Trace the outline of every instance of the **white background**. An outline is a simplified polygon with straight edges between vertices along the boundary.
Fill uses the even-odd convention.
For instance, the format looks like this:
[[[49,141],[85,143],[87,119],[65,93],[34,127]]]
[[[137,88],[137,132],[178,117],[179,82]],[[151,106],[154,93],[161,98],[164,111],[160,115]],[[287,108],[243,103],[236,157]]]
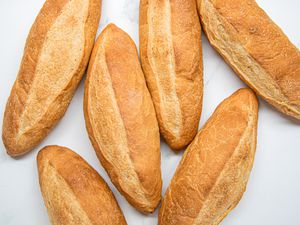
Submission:
[[[239,205],[223,220],[222,225],[300,225],[300,122],[290,119],[274,110],[271,106],[260,100],[257,154],[247,190]],[[3,145],[0,140],[0,225],[38,225],[49,224],[47,215],[40,192],[37,178],[36,157],[38,150],[46,145],[55,144],[69,147],[81,155],[102,175],[114,192],[129,225],[155,225],[157,221],[157,211],[152,215],[144,216],[131,207],[115,189],[97,159],[86,132],[82,108],[83,96],[83,81],[77,91],[65,116],[47,138],[34,150],[20,159],[12,159],[6,153]],[[40,0],[0,0],[0,71],[0,124],[2,128],[2,119],[6,102],[17,73],[22,55],[24,44],[29,30],[44,1]],[[208,43],[203,34],[204,74],[205,87],[204,92],[204,103],[200,126],[205,122],[219,103],[236,90],[244,85]],[[299,48],[300,44],[300,0],[258,0],[259,4],[284,31],[293,43]],[[130,34],[138,45],[138,0],[103,0],[102,16],[99,29],[99,33],[109,22],[114,22]],[[182,154],[175,154],[162,141],[161,148],[162,155],[163,189],[164,193]]]

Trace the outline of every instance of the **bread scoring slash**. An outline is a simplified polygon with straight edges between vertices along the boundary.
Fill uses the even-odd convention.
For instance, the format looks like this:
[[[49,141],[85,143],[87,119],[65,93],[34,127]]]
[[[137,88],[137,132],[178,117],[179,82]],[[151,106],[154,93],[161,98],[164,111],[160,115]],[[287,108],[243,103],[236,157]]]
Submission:
[[[40,186],[41,190],[51,223],[54,225],[105,225],[127,225],[122,212],[113,194],[103,179],[84,159],[70,149],[59,146],[47,146],[38,153],[37,160]]]
[[[291,42],[283,32],[258,5],[254,0],[198,0],[198,11],[207,37],[212,46],[213,46],[240,77],[245,82],[258,94],[280,111],[299,120],[300,118],[300,51]]]
[[[3,141],[9,155],[14,156],[19,156],[24,154],[31,150],[41,142],[47,135],[64,114],[85,71],[93,45],[99,22],[101,9],[101,0],[47,0],[38,15],[31,29],[26,42],[24,53],[19,72],[10,94],[6,107],[3,124]]]
[[[203,88],[203,72],[202,57],[201,28],[197,13],[196,2],[193,0],[140,0],[140,7],[139,31],[140,41],[140,49],[142,65],[155,108],[161,134],[169,145],[174,150],[180,150],[187,146],[193,139],[197,133],[202,108]]]
[[[219,105],[213,114],[197,135],[186,151],[166,192],[159,214],[158,225],[218,225],[228,213],[237,205],[245,191],[248,180],[252,167],[256,150],[258,107],[258,102],[254,93],[249,89],[241,89],[225,100]]]
[[[88,70],[88,74],[85,85],[84,110],[87,131],[94,148],[101,163],[108,173],[113,183],[125,198],[136,208],[142,212],[146,213],[153,212],[160,202],[162,185],[160,163],[160,143],[159,130],[152,100],[146,85],[144,75],[139,62],[137,50],[133,40],[123,31],[115,25],[109,24],[102,32],[97,40],[93,51]]]

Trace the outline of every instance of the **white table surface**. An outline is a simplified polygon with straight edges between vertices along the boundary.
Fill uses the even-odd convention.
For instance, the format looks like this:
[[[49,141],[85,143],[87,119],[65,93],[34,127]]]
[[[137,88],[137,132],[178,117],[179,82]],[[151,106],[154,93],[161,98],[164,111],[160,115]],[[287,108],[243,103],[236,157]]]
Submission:
[[[271,106],[260,99],[260,104],[257,151],[254,165],[246,192],[238,206],[229,214],[221,224],[226,225],[300,225],[300,122],[292,120],[274,110]],[[38,225],[49,224],[46,210],[40,193],[37,176],[36,157],[38,150],[46,145],[55,144],[69,147],[86,159],[104,178],[112,189],[125,215],[128,225],[155,225],[157,221],[157,210],[153,215],[144,216],[131,207],[117,191],[111,183],[107,175],[99,163],[88,138],[85,126],[82,107],[83,97],[83,81],[81,83],[66,114],[49,136],[34,150],[20,159],[13,159],[6,154],[2,141],[0,141],[0,225]],[[1,128],[5,104],[18,71],[25,41],[29,30],[44,1],[40,0],[0,0],[0,69],[0,111],[1,115],[0,122]],[[208,43],[203,35],[204,73],[204,103],[200,126],[201,127],[221,101],[239,88],[245,86]],[[138,45],[138,16],[139,0],[103,0],[102,16],[99,29],[99,33],[108,23],[113,22],[129,33]],[[284,31],[293,43],[300,47],[300,0],[258,0],[259,4]],[[163,183],[163,191],[164,193],[171,179],[182,154],[175,154],[162,142],[161,146]]]

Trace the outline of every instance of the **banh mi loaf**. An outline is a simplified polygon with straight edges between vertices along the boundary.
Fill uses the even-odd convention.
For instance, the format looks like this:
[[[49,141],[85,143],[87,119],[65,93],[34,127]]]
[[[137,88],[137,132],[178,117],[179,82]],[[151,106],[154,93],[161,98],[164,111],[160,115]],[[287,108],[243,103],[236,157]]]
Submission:
[[[36,19],[31,29],[26,42],[24,53],[19,72],[10,94],[6,107],[3,124],[3,141],[9,155],[14,156],[18,156],[24,154],[32,149],[41,142],[64,114],[79,83],[85,71],[93,45],[99,22],[101,7],[101,0],[47,0]]]
[[[254,0],[198,0],[198,9],[204,29],[209,40],[212,45],[223,57],[240,77],[244,81],[254,90],[266,100],[280,111],[295,118],[300,119],[300,52],[290,41],[282,31],[257,4]]]
[[[159,214],[158,225],[218,225],[223,219],[238,203],[244,193],[253,163],[256,147],[257,130],[258,108],[258,102],[256,97],[250,89],[241,89],[225,100],[219,105],[211,117],[197,135],[186,151],[165,194]]]
[[[144,213],[153,212],[160,202],[162,185],[160,166],[160,143],[159,130],[151,97],[148,91],[142,70],[139,62],[137,50],[135,45],[131,38],[123,31],[115,25],[111,24],[106,27],[97,40],[92,54],[89,66],[87,79],[85,85],[84,109],[86,125],[89,136],[97,155],[103,166],[108,173],[113,183],[121,193],[135,208]]]
[[[140,40],[140,49],[142,65],[146,78],[147,84],[153,100],[161,133],[170,147],[174,150],[181,150],[191,142],[197,133],[200,116],[202,108],[203,86],[202,48],[201,45],[201,28],[198,20],[196,4],[194,0],[140,0],[140,26],[139,30]]]
[[[127,225],[121,210],[113,194],[106,183],[96,171],[82,158],[79,155],[67,148],[58,146],[47,146],[40,151],[37,157],[39,179],[41,190],[48,212],[51,224],[56,225]]]

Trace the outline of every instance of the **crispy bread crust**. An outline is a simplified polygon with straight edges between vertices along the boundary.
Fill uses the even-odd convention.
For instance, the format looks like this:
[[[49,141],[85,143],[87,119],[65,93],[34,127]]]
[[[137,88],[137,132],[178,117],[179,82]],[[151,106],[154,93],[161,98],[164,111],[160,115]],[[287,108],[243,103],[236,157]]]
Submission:
[[[100,17],[101,7],[101,0],[47,0],[37,17],[31,29],[26,42],[24,53],[19,72],[6,106],[3,124],[3,141],[9,155],[14,156],[22,155],[31,150],[41,142],[64,114],[81,79],[83,75],[87,65],[94,41]]]
[[[194,0],[140,0],[140,49],[142,65],[155,108],[161,133],[170,147],[174,150],[181,150],[191,142],[197,133],[202,108],[203,86],[203,82],[202,78],[203,74],[201,36],[201,28],[197,16],[196,4]]]
[[[48,212],[50,220],[53,225],[79,225],[83,224],[88,225],[112,225],[116,224],[121,225],[127,225],[121,210],[113,194],[108,186],[99,174],[81,157],[74,152],[67,148],[58,146],[47,146],[40,151],[37,157],[40,187]]]
[[[253,164],[256,147],[257,130],[258,108],[258,102],[254,93],[249,89],[241,89],[225,100],[221,103],[187,149],[165,194],[159,216],[158,225],[218,225],[223,219],[238,203],[244,193]]]
[[[300,119],[300,51],[294,46],[283,32],[268,16],[257,4],[254,0],[198,0],[198,10],[203,26],[205,32],[211,44],[220,54],[240,77],[246,83],[258,94],[280,111],[295,118]]]
[[[154,211],[160,201],[162,185],[160,166],[160,147],[159,130],[154,108],[139,61],[136,47],[133,41],[124,31],[112,24],[106,27],[97,40],[92,55],[89,66],[87,79],[85,85],[84,110],[86,125],[89,136],[99,159],[101,163],[108,173],[112,181],[117,188],[132,205],[140,211],[146,213]]]

